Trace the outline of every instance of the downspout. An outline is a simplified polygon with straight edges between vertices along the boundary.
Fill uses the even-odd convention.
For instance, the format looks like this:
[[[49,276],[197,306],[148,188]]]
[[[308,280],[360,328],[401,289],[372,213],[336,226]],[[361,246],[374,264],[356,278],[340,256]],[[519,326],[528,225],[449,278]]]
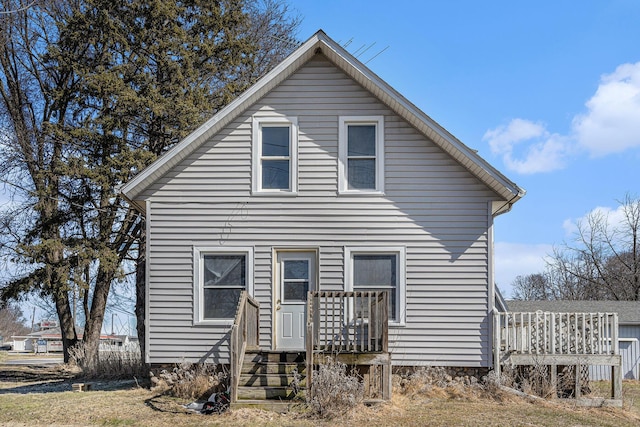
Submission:
[[[489,208],[489,213],[488,236],[490,244],[489,252],[489,257],[490,261],[488,279],[488,314],[490,319],[489,326],[489,340],[492,351],[490,364],[499,376],[500,373],[499,358],[499,344],[496,339],[497,331],[496,321],[499,319],[498,312],[495,305],[496,291],[496,286],[494,278],[495,265],[494,248],[493,220],[500,215],[509,212],[512,208],[516,200],[524,196],[524,190],[519,189],[518,193],[494,212],[492,208],[492,202],[488,202]]]
[[[488,315],[490,320],[488,327],[489,344],[492,351],[490,353],[489,367],[495,367],[495,354],[496,350],[494,347],[494,333],[495,305],[495,291],[494,268],[494,250],[493,221],[495,216],[493,213],[492,202],[488,202],[488,225],[487,229],[488,247],[488,296]],[[504,208],[503,205],[500,209]]]

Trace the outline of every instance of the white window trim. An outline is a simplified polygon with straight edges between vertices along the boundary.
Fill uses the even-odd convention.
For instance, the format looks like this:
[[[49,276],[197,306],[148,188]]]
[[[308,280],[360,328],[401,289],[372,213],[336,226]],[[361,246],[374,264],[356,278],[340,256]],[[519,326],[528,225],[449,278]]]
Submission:
[[[298,132],[297,117],[271,116],[253,116],[252,122],[252,193],[260,195],[293,195],[297,194],[298,180]],[[277,189],[262,189],[262,134],[261,130],[264,125],[269,126],[288,126],[290,130],[290,157],[289,155],[290,164],[289,189],[285,190]]]
[[[406,326],[406,247],[344,247],[345,257],[345,264],[344,268],[345,274],[344,281],[345,291],[350,292],[354,290],[353,275],[353,255],[381,254],[396,254],[398,262],[397,268],[398,280],[397,311],[397,321],[389,320],[389,326]]]
[[[339,153],[338,178],[338,190],[339,194],[384,194],[384,116],[339,116],[339,133],[338,137]],[[368,125],[372,124],[376,126],[376,182],[375,189],[349,189],[348,182],[348,143],[347,126],[353,124]]]
[[[202,280],[204,276],[203,265],[202,259],[204,255],[210,254],[227,255],[246,255],[246,261],[245,265],[246,269],[245,275],[246,279],[246,289],[251,297],[254,293],[254,249],[251,247],[207,247],[193,246],[193,270],[194,274],[193,291],[194,300],[193,321],[194,325],[232,325],[235,319],[204,319],[204,289],[202,285]]]

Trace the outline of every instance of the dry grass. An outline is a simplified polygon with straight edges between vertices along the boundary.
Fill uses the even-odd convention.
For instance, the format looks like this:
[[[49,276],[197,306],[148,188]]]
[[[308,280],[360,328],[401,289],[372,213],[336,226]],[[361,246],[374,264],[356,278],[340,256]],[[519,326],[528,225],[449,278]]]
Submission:
[[[318,371],[314,373],[311,391],[311,398],[307,401],[313,415],[320,418],[332,419],[348,412],[362,402],[364,397],[364,390],[361,379],[355,370],[349,372],[347,365],[335,360],[334,358],[328,357],[325,363],[320,363]],[[336,396],[341,396],[337,400]]]
[[[96,384],[95,391],[83,393],[71,393],[71,379],[64,379],[51,391],[24,386],[34,382],[36,369],[25,367],[21,374],[16,374],[16,368],[2,365],[0,372],[0,425],[72,425],[176,427],[216,425],[225,426],[326,426],[333,425],[356,426],[413,426],[418,425],[441,426],[600,426],[623,427],[640,425],[640,383],[624,381],[625,409],[603,408],[581,408],[571,404],[550,402],[532,403],[508,394],[493,395],[482,392],[480,386],[436,384],[423,388],[417,384],[400,386],[400,380],[396,378],[392,402],[370,407],[359,406],[342,417],[326,421],[311,417],[307,412],[296,412],[283,415],[264,411],[244,409],[231,411],[222,415],[201,415],[190,412],[181,405],[189,401],[137,387],[133,381]],[[48,369],[48,374],[54,374],[56,369]],[[106,389],[109,385],[120,389]]]
[[[163,392],[172,396],[184,399],[192,400],[207,399],[212,393],[226,391],[228,382],[228,377],[227,372],[217,371],[215,365],[201,364],[194,364],[187,362],[178,363],[171,371],[164,370],[157,376],[152,376],[151,381],[153,385],[154,391]]]
[[[79,342],[76,346],[69,349],[70,360],[82,369],[83,375],[87,378],[110,378],[114,379],[135,377],[140,378],[146,376],[146,369],[142,363],[139,350],[133,351],[122,351],[118,350],[110,351],[101,351],[97,360],[93,360],[87,356],[88,348],[84,342]]]

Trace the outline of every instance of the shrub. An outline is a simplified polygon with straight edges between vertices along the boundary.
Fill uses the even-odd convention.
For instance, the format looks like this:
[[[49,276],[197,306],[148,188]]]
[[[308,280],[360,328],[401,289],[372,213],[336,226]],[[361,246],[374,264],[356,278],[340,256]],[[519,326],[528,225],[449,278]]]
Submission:
[[[89,378],[105,378],[112,379],[123,378],[144,377],[146,373],[146,368],[142,361],[139,349],[135,348],[127,350],[111,350],[99,351],[98,359],[88,358],[88,346],[83,342],[79,342],[77,345],[69,349],[70,363],[79,367],[82,371],[82,375]]]
[[[215,366],[210,364],[194,364],[184,361],[175,366],[171,371],[163,370],[159,373],[157,377],[151,374],[151,381],[155,387],[166,389],[167,393],[176,397],[195,400],[208,398],[213,393],[227,390],[228,376],[226,372],[217,370]]]
[[[311,387],[311,395],[308,400],[308,404],[313,414],[321,418],[333,418],[344,414],[363,401],[364,395],[364,386],[362,380],[354,368],[347,372],[347,365],[335,360],[334,358],[328,357],[325,363],[319,365],[318,371],[313,374],[313,379]]]

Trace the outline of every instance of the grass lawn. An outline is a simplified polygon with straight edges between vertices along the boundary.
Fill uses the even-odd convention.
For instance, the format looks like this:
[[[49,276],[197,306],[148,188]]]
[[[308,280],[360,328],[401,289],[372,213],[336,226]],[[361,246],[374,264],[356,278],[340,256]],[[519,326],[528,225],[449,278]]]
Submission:
[[[110,426],[205,426],[209,425],[240,426],[309,426],[324,425],[365,426],[414,426],[418,425],[439,426],[606,426],[619,427],[640,425],[640,382],[624,382],[623,387],[625,400],[623,408],[582,408],[572,404],[548,401],[534,403],[505,393],[489,396],[470,390],[433,389],[428,392],[415,392],[410,395],[394,390],[392,402],[369,407],[362,406],[340,419],[322,420],[309,418],[302,406],[284,415],[264,411],[245,409],[234,410],[222,415],[202,415],[190,412],[180,405],[188,402],[139,387],[133,382],[93,382],[93,391],[78,393],[71,392],[71,373],[58,367],[46,370],[5,365],[0,365],[0,425],[87,425]],[[41,377],[48,382],[42,385]]]

